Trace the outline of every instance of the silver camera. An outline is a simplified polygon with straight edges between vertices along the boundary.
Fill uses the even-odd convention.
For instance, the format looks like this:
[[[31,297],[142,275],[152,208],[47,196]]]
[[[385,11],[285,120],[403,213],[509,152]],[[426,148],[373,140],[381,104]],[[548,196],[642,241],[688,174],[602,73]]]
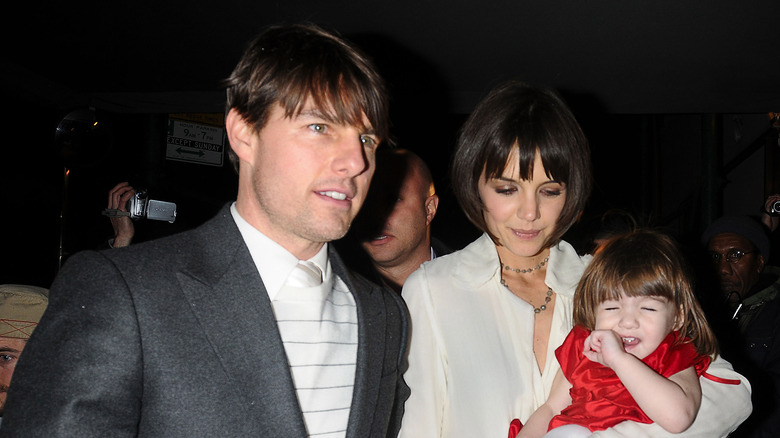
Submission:
[[[780,216],[780,201],[775,201],[771,206],[769,213],[774,216]]]
[[[174,203],[149,199],[147,190],[138,190],[135,194],[128,202],[127,209],[131,218],[135,220],[144,218],[152,220],[166,221],[173,223],[176,218],[176,204]]]

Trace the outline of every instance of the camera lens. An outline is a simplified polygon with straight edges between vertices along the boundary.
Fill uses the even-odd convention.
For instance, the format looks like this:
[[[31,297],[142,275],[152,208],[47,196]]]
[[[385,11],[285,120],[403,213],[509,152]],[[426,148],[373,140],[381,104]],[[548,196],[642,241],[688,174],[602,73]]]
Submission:
[[[772,205],[770,212],[770,214],[775,215],[780,215],[780,201],[775,201]]]

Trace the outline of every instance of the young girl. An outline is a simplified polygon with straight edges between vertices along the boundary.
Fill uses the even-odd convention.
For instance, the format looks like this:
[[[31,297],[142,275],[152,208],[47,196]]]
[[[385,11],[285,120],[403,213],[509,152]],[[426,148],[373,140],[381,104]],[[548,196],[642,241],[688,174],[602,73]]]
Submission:
[[[587,268],[574,294],[574,327],[555,354],[562,368],[557,372],[548,401],[533,413],[517,437],[588,437],[592,431],[604,430],[623,421],[656,423],[671,433],[681,433],[693,423],[702,400],[699,379],[717,353],[716,340],[694,295],[684,258],[671,238],[656,232],[640,230],[611,240]]]

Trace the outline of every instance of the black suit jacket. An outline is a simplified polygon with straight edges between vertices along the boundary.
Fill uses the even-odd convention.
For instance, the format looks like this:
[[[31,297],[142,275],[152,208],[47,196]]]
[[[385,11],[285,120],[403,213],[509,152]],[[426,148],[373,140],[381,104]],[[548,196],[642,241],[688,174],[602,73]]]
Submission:
[[[68,261],[51,288],[49,307],[26,347],[16,369],[0,436],[50,437],[54,436],[267,437],[304,437],[305,428],[285,354],[268,295],[247,248],[226,206],[217,216],[197,229],[156,241],[108,251],[79,253]],[[396,437],[409,389],[402,379],[409,333],[408,315],[401,299],[395,294],[348,272],[333,248],[329,255],[334,272],[346,282],[357,303],[359,338],[355,384],[347,437]]]

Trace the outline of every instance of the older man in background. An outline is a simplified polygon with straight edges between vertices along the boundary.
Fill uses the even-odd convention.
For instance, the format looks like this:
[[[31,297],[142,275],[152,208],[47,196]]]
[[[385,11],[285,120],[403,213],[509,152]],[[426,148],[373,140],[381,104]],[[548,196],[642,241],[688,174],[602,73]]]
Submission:
[[[719,291],[717,303],[708,316],[718,336],[723,356],[731,362],[735,369],[750,380],[753,390],[752,399],[754,410],[750,417],[730,437],[770,438],[780,436],[780,299],[780,269],[766,264],[771,254],[771,245],[765,227],[753,218],[745,216],[721,217],[713,222],[702,237],[717,280]]]

